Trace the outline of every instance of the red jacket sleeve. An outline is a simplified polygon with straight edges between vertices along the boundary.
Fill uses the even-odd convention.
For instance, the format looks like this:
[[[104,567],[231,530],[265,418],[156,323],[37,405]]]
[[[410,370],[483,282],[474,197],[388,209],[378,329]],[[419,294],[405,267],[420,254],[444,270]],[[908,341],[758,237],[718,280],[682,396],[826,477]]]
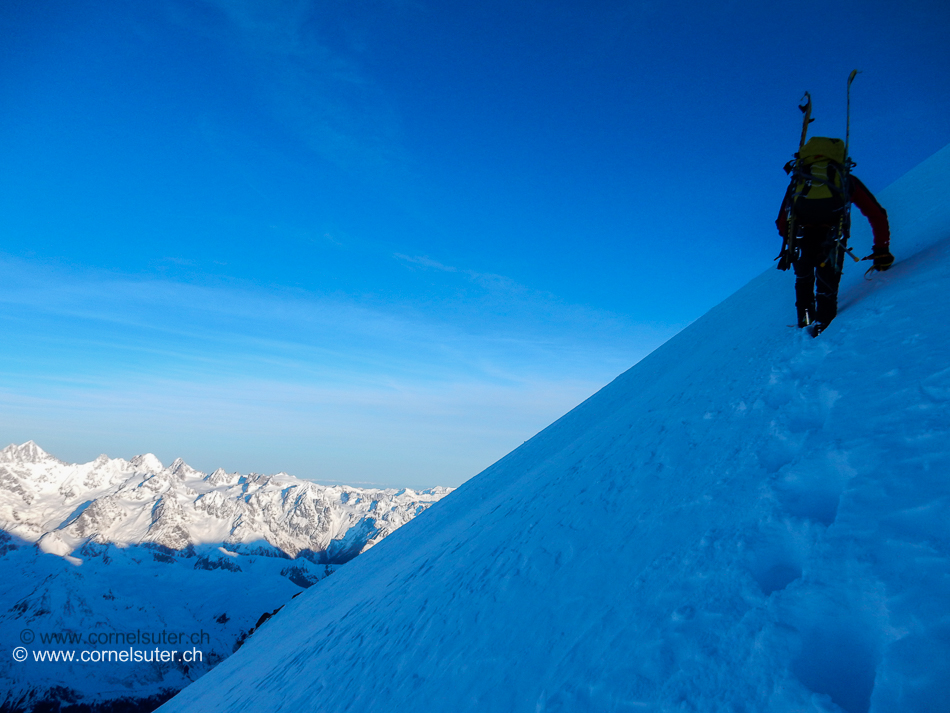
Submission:
[[[873,253],[889,251],[889,241],[890,237],[889,224],[886,212],[859,179],[852,175],[850,179],[851,195],[852,202],[859,208],[861,212],[868,220],[871,226],[873,235]]]

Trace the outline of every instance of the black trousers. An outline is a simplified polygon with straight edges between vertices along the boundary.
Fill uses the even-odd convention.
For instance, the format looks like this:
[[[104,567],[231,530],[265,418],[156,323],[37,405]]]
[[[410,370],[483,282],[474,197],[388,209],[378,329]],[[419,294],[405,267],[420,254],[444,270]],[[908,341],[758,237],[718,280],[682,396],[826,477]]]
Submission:
[[[803,234],[798,240],[799,252],[798,259],[794,261],[796,304],[799,327],[811,322],[819,322],[826,326],[833,320],[837,312],[837,297],[845,249],[844,245],[840,244],[835,249],[834,238],[835,232],[824,227],[816,228],[806,227]]]

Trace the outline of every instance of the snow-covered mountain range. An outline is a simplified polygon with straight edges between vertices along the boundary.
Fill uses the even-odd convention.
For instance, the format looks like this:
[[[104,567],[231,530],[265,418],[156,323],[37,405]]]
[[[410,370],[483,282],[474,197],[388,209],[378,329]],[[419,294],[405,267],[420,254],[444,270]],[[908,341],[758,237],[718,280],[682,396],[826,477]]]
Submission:
[[[324,486],[285,475],[229,474],[221,470],[206,475],[177,460],[167,468],[151,453],[128,460],[100,457],[87,464],[66,464],[29,442],[0,449],[0,636],[10,649],[27,643],[26,650],[105,650],[99,635],[136,631],[198,633],[203,657],[197,662],[84,664],[0,658],[0,711],[31,710],[39,701],[52,700],[94,706],[124,700],[122,705],[149,709],[229,656],[261,618],[385,537],[450,492],[449,487],[422,491]],[[83,643],[69,646],[41,640],[57,634],[83,635]]]
[[[129,461],[101,456],[88,464],[66,464],[51,456],[31,441],[19,446],[11,445],[0,451],[0,527],[8,533],[39,544],[42,551],[67,556],[87,542],[127,544],[153,543],[175,550],[202,543],[220,543],[237,550],[268,548],[292,557],[302,554],[322,562],[342,563],[370,547],[449,492],[449,488],[435,488],[423,491],[366,489],[344,486],[323,486],[287,475],[229,474],[220,469],[208,475],[191,468],[179,458],[167,468],[152,454],[136,456]]]
[[[875,713],[946,711],[950,697],[950,279],[950,153],[949,146],[878,195],[891,220],[895,266],[864,281],[861,266],[848,263],[842,283],[839,316],[817,339],[786,325],[794,319],[793,276],[770,269],[568,414],[340,571],[312,587],[279,612],[239,652],[162,707],[166,713],[403,710],[467,713],[665,711],[777,713]],[[870,232],[856,215],[851,246],[870,253]]]

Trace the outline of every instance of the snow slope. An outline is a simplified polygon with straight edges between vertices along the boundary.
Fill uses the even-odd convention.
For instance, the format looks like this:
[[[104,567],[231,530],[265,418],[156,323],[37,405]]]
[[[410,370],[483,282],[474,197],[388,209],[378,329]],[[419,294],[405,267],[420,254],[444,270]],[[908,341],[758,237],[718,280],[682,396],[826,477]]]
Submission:
[[[261,629],[241,651],[164,706],[162,712],[344,710],[495,711],[946,711],[950,695],[950,266],[950,152],[947,147],[878,196],[890,214],[897,264],[887,273],[862,280],[863,265],[847,264],[838,319],[816,340],[785,326],[794,319],[792,275],[770,269],[594,396],[333,576],[308,590]],[[869,232],[858,215],[852,244],[861,255],[870,252]]]

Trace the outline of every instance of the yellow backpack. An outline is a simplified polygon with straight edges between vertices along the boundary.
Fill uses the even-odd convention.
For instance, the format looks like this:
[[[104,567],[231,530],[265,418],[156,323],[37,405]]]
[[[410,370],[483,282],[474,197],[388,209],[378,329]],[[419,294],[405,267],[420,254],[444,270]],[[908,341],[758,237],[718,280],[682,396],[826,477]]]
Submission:
[[[796,187],[796,193],[810,199],[831,198],[842,193],[842,177],[844,162],[844,143],[839,139],[820,137],[811,137],[799,152],[796,174],[800,184]]]
[[[839,139],[823,137],[812,137],[802,146],[795,159],[786,165],[786,171],[791,174],[792,187],[792,210],[800,224],[811,223],[822,223],[831,224],[836,221],[849,200],[847,193],[847,174],[844,142]]]

